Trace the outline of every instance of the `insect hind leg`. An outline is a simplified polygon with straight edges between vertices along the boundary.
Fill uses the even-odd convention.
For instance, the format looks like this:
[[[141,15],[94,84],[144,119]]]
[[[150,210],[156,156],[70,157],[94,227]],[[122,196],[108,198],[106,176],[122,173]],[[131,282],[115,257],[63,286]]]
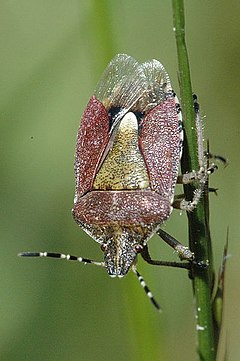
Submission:
[[[197,96],[193,94],[194,107],[196,118],[197,143],[198,151],[198,156],[199,170],[197,171],[194,170],[188,173],[178,176],[177,183],[187,184],[195,182],[198,182],[198,187],[194,191],[192,200],[188,201],[184,199],[180,200],[181,199],[175,199],[173,203],[173,207],[181,209],[189,212],[193,211],[196,207],[205,189],[205,186],[208,180],[208,176],[217,170],[218,168],[214,163],[209,166],[208,161],[211,157],[211,154],[208,152],[206,153],[203,148],[203,138],[202,123],[199,109],[199,105],[197,101]]]

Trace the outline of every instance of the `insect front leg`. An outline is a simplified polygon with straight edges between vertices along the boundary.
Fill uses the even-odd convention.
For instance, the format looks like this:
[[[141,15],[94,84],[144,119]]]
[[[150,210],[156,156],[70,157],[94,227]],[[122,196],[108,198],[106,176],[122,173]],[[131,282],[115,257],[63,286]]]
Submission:
[[[148,247],[146,244],[141,251],[141,255],[144,260],[148,263],[153,265],[173,267],[186,269],[191,271],[194,267],[205,268],[209,265],[205,263],[200,261],[200,262],[196,260],[195,259],[194,253],[187,247],[183,245],[172,236],[166,232],[161,229],[160,228],[157,232],[158,235],[169,245],[178,253],[180,260],[184,260],[189,262],[179,262],[165,261],[153,260],[149,252]]]
[[[194,259],[194,255],[189,249],[189,248],[183,245],[172,236],[166,232],[161,229],[159,229],[157,233],[163,240],[175,250],[178,254],[180,259],[183,260],[193,261]]]
[[[161,261],[157,260],[153,260],[150,255],[149,252],[147,245],[145,245],[141,253],[142,258],[148,263],[152,265],[163,266],[179,268],[190,269],[190,263],[188,262],[183,263],[181,262]],[[185,248],[187,248],[186,246]]]
[[[190,263],[194,261],[194,255],[189,249],[189,248],[183,245],[172,236],[170,235],[166,232],[161,229],[160,228],[157,232],[158,235],[169,245],[178,253],[180,259],[190,261],[186,263],[164,261],[154,260],[150,256],[147,245],[145,246],[144,247],[141,253],[142,258],[148,263],[154,265],[165,266],[181,268],[190,269]]]

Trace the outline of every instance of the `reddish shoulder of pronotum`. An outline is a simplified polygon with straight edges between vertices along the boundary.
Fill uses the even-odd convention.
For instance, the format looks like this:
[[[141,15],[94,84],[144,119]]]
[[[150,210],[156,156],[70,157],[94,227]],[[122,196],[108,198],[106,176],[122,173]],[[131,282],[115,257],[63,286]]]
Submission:
[[[154,233],[158,233],[163,240],[178,251],[181,259],[192,261],[193,254],[172,237],[160,229],[161,225],[171,214],[181,155],[183,138],[181,112],[177,98],[172,89],[169,77],[161,63],[155,59],[140,64],[130,56],[121,53],[112,59],[102,76],[93,95],[90,99],[83,114],[77,136],[75,159],[75,194],[73,216],[76,222],[100,245],[104,255],[103,263],[84,258],[56,253],[41,252],[37,253],[21,253],[25,256],[56,257],[104,266],[111,277],[122,277],[131,269],[136,275],[154,305],[159,308],[151,293],[136,268],[137,256],[139,252],[148,263],[159,265],[166,265],[189,268],[189,263],[181,264],[175,262],[153,261],[148,253],[147,243]],[[200,180],[201,185],[192,202],[182,201],[180,208],[190,210],[198,203],[207,174],[205,164],[201,162],[200,172],[192,172],[182,178],[186,183],[195,179]],[[202,150],[200,126],[198,132],[200,154]]]

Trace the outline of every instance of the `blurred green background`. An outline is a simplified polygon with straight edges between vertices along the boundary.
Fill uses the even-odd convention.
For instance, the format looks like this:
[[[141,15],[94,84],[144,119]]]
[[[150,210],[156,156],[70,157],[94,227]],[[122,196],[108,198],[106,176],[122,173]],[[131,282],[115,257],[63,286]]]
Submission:
[[[138,269],[143,275],[164,311],[160,316],[152,306],[132,273],[122,280],[109,278],[105,270],[90,265],[72,264],[55,260],[21,259],[16,256],[19,251],[47,250],[65,252],[101,260],[102,255],[98,245],[82,232],[71,218],[74,187],[73,160],[76,134],[81,114],[103,70],[113,55],[120,52],[128,53],[140,61],[153,58],[159,59],[165,66],[178,93],[177,62],[170,1],[138,1],[134,0],[108,1],[35,1],[1,1],[0,41],[1,57],[0,61],[1,77],[0,87],[1,131],[1,244],[0,359],[10,361],[71,360],[128,361],[190,361],[197,360],[195,349],[195,323],[191,284],[184,270],[151,267],[140,260]],[[240,38],[239,25],[240,3],[236,1],[223,2],[214,0],[208,2],[186,1],[187,38],[194,92],[198,94],[205,125],[205,138],[209,138],[212,152],[226,156],[231,164],[225,169],[221,168],[211,178],[211,186],[219,188],[218,196],[211,195],[211,225],[216,269],[219,268],[228,225],[230,229],[229,252],[232,256],[227,264],[223,341],[228,351],[228,360],[239,361],[240,292],[239,279],[239,203],[240,106],[239,95],[239,78]],[[175,211],[165,226],[166,230],[183,242],[187,240],[186,216]],[[176,254],[155,236],[149,243],[154,258],[176,260]]]

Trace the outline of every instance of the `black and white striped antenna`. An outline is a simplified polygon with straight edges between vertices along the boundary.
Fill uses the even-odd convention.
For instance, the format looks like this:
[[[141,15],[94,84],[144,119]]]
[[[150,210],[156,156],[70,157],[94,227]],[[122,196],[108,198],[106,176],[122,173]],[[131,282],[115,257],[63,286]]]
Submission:
[[[132,266],[132,269],[133,271],[136,275],[140,283],[140,284],[143,288],[147,296],[150,300],[156,309],[160,312],[162,311],[161,307],[160,306],[155,299],[152,294],[149,288],[145,282],[143,278],[137,270],[135,266]]]
[[[67,254],[50,252],[22,252],[17,255],[23,257],[47,257],[52,258],[63,259],[69,261],[75,261],[86,264],[93,264],[98,266],[105,267],[105,263],[92,260],[92,259],[85,258]],[[156,301],[141,275],[140,274],[137,270],[135,264],[133,267],[132,265],[132,270],[137,277],[147,296],[158,311],[162,311],[160,306]]]

